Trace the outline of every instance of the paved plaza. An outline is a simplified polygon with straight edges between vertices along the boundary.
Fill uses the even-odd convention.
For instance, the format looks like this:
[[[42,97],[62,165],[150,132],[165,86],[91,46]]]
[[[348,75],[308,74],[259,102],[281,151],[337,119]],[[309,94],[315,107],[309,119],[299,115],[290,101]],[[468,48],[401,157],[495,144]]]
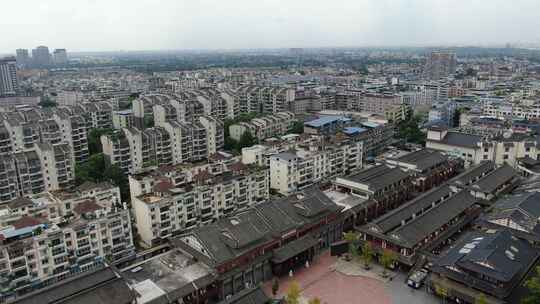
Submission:
[[[426,293],[423,289],[417,290],[412,289],[405,285],[405,274],[393,273],[393,280],[382,280],[378,274],[379,268],[375,268],[372,272],[365,273],[360,264],[344,263],[331,256],[326,252],[316,258],[310,267],[298,269],[291,277],[280,278],[280,287],[278,293],[279,298],[284,296],[291,282],[296,281],[300,285],[304,299],[303,303],[307,303],[308,299],[316,297],[321,298],[321,303],[334,304],[363,304],[430,304],[441,303],[438,299],[431,295]],[[265,292],[271,296],[271,281],[264,285]]]

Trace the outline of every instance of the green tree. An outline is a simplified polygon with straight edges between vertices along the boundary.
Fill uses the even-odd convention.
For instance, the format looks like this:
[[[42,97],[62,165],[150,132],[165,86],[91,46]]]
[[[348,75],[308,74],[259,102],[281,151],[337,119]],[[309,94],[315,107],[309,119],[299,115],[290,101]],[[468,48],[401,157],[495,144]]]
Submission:
[[[235,150],[238,144],[238,142],[230,137],[226,136],[224,140],[224,149],[228,151],[232,151]]]
[[[293,281],[290,285],[286,295],[286,303],[289,304],[300,304],[301,290],[299,284],[295,281]]]
[[[298,134],[302,134],[304,131],[304,126],[303,122],[299,121],[296,121],[293,125],[289,130],[288,133]]]
[[[487,304],[487,299],[485,294],[482,293],[476,298],[474,303],[477,304]]]
[[[155,125],[153,116],[145,116],[143,120],[144,126],[146,128],[151,128],[155,126],[153,125]]]
[[[57,105],[57,103],[49,97],[47,96],[46,96],[37,104],[40,106],[44,108],[52,107],[56,107]]]
[[[353,231],[349,231],[349,232],[344,233],[344,238],[349,244],[349,252],[352,258],[357,258],[358,254],[357,246],[356,244],[359,236],[358,233],[357,233]]]
[[[522,300],[522,304],[535,304],[540,303],[540,266],[537,266],[535,270],[536,270],[536,275],[533,276],[527,280],[524,284],[524,286],[528,288],[529,293],[526,298]]]
[[[88,134],[88,142],[89,154],[92,155],[97,153],[101,153],[102,151],[101,138],[100,140],[101,135],[110,134],[114,132],[114,130],[105,128],[97,128],[95,129],[91,129],[89,133]]]
[[[77,165],[75,169],[75,181],[76,185],[80,185],[87,181],[96,183],[100,182],[109,181],[114,185],[119,187],[121,195],[123,201],[129,201],[129,182],[127,177],[117,164],[111,165],[107,165],[104,155],[101,152],[90,156],[87,162]]]
[[[407,118],[398,124],[398,129],[397,136],[401,139],[405,140],[407,142],[421,144],[425,144],[426,139],[426,135],[420,129],[419,125],[421,124],[422,118],[419,116],[413,116],[409,114]]]
[[[310,299],[308,302],[308,304],[321,304],[321,300],[318,298],[317,297]]]
[[[380,263],[382,264],[383,268],[383,277],[385,277],[389,274],[387,274],[387,269],[388,269],[393,265],[397,258],[396,254],[393,250],[385,249],[382,254],[380,258]]]
[[[366,241],[362,247],[362,261],[363,259],[365,269],[369,269],[371,261],[372,261],[374,253],[371,243],[370,243]]]
[[[434,285],[435,290],[435,294],[443,298],[444,299],[448,297],[448,290],[444,287],[440,285],[436,284],[438,285]]]
[[[272,284],[272,294],[274,298],[276,297],[279,290],[279,280],[276,278],[274,278]]]
[[[244,132],[240,138],[240,140],[236,148],[239,152],[243,148],[252,146],[257,143],[257,139],[250,133],[252,132]]]

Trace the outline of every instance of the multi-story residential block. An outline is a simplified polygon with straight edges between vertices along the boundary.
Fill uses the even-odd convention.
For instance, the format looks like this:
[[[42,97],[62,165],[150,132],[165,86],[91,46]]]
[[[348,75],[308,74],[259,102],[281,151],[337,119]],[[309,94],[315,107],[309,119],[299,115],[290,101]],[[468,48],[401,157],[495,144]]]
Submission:
[[[134,172],[133,167],[130,149],[130,146],[124,132],[122,131],[115,131],[117,132],[101,135],[100,140],[103,154],[108,165],[118,165],[121,170],[126,174],[132,173]]]
[[[45,286],[75,274],[90,270],[103,264],[103,262],[116,263],[133,256],[134,252],[129,211],[117,201],[100,199],[88,192],[84,193],[76,192],[50,192],[24,198],[18,198],[3,205],[0,217],[2,242],[0,246],[2,271],[0,275],[3,297],[14,293],[21,293]],[[103,193],[102,189],[96,193]]]
[[[113,129],[113,106],[107,102],[92,102],[90,103],[83,103],[74,107],[80,110],[87,124],[88,129],[96,128],[105,129]]]
[[[452,52],[447,52],[437,51],[431,53],[428,57],[425,65],[424,72],[424,76],[429,79],[437,80],[444,77],[447,77],[455,73],[457,61],[456,54]]]
[[[68,63],[68,57],[66,49],[55,49],[53,53],[53,58],[52,58],[55,65],[64,65]]]
[[[253,136],[260,139],[264,139],[275,136],[284,134],[291,128],[295,121],[295,117],[293,113],[289,112],[281,112],[271,115],[264,116],[257,118],[255,118],[248,122],[242,122],[229,126],[230,137],[238,142],[245,132],[249,132]]]
[[[39,46],[32,50],[32,61],[33,65],[40,67],[47,66],[51,64],[51,56],[49,50],[47,46]]]
[[[17,49],[16,52],[16,61],[18,66],[22,68],[29,67],[27,66],[31,65],[31,59],[29,55],[28,49]]]
[[[134,117],[132,110],[124,110],[120,111],[114,111],[112,115],[112,117],[113,127],[118,130],[119,130],[123,128],[130,128],[135,126]]]
[[[237,162],[229,165],[223,164],[222,171],[214,174],[206,168],[196,173],[182,168],[172,169],[168,173],[153,172],[153,177],[146,174],[141,174],[130,176],[130,188],[132,188],[132,205],[135,215],[137,230],[145,246],[153,246],[172,236],[184,233],[190,229],[208,224],[217,219],[244,209],[269,198],[269,191],[268,170],[249,166]]]
[[[204,128],[206,132],[207,155],[211,155],[216,153],[219,149],[223,148],[224,144],[224,127],[223,122],[217,119],[210,116],[202,116],[198,118],[200,123]]]
[[[238,105],[239,111],[241,113],[249,113],[249,112],[270,114],[280,112],[288,111],[292,108],[290,104],[295,100],[295,90],[291,89],[274,87],[265,87],[251,86],[243,86],[234,91],[235,101]]]
[[[456,113],[457,106],[455,102],[451,101],[438,101],[440,102],[433,103],[430,110],[428,114],[428,122],[434,124],[434,123],[445,126],[450,127],[454,127],[454,121]]]
[[[6,58],[0,58],[0,97],[14,96],[18,95],[19,91],[18,81],[17,74],[17,63],[15,57],[10,57]]]
[[[123,129],[130,150],[131,166],[133,171],[138,171],[146,167],[154,166],[169,165],[173,164],[172,143],[170,135],[164,128],[157,127],[146,129],[143,131],[135,128]]]
[[[484,134],[482,135],[451,131],[444,127],[433,127],[428,130],[426,146],[428,148],[442,151],[455,156],[460,157],[465,160],[466,164],[478,164],[483,161],[490,160],[498,164],[506,163],[514,167],[518,159],[528,157],[534,159],[539,159],[540,155],[540,150],[537,148],[538,144],[538,139],[530,134],[506,132],[502,135],[494,135]]]
[[[36,144],[36,152],[40,159],[41,167],[42,174],[43,172],[45,188],[48,191],[52,191],[71,188],[74,184],[75,178],[75,163],[70,148],[68,144],[63,143],[61,144]]]
[[[540,119],[540,104],[536,103],[532,104],[526,104],[503,102],[483,102],[482,109],[483,115],[495,118],[502,119],[529,119],[533,120]]]
[[[336,141],[327,145],[312,145],[306,148],[299,147],[293,152],[283,152],[270,156],[270,187],[282,194],[286,195],[310,186],[317,182],[323,181],[341,175],[347,175],[359,171],[362,167],[363,155],[362,148],[362,142],[346,141]]]
[[[62,134],[62,141],[68,143],[72,150],[73,157],[76,163],[85,162],[89,156],[87,134],[88,128],[82,115],[71,111],[73,109],[57,109],[53,117],[56,122],[60,127],[60,130]]]
[[[84,96],[83,92],[71,90],[73,91],[63,90],[65,91],[58,92],[57,95],[56,99],[56,103],[61,106],[74,106],[84,101]]]

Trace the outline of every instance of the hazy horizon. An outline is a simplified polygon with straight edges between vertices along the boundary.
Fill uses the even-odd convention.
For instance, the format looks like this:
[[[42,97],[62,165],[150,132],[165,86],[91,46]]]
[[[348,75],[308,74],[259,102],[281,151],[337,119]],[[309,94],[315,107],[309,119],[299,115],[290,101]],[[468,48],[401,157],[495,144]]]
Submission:
[[[24,2],[7,2],[2,5],[4,12],[0,25],[4,32],[0,41],[0,53],[13,53],[18,48],[31,49],[39,45],[46,45],[52,50],[56,48],[65,48],[72,52],[209,50],[302,48],[343,47],[450,46],[457,45],[485,46],[519,42],[540,43],[540,35],[535,30],[540,27],[540,19],[536,17],[540,2],[531,0],[509,2],[505,0],[408,0],[355,0],[317,1],[298,0],[285,2],[275,0],[253,1],[237,0],[219,1],[205,0],[193,1],[163,0],[158,2],[150,0],[82,0],[74,1],[62,0],[48,1],[28,0]]]

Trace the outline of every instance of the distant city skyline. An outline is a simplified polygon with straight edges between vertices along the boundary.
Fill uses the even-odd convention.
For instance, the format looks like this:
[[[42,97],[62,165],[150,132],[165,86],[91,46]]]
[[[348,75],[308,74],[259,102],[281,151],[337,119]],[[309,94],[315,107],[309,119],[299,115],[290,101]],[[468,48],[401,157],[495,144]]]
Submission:
[[[158,2],[147,0],[128,1],[124,0],[96,0],[76,1],[58,0],[48,4],[35,0],[23,2],[9,1],[3,5],[4,13],[1,22],[6,32],[0,40],[0,54],[14,54],[17,48],[32,49],[39,45],[47,45],[50,49],[65,48],[71,52],[88,51],[215,49],[275,48],[304,47],[423,46],[450,45],[501,45],[520,42],[540,43],[540,35],[536,31],[540,24],[537,14],[540,4],[533,0],[523,0],[516,2],[501,0],[486,1],[478,0],[439,0],[435,1],[419,0],[356,0],[318,1],[297,0],[286,2],[274,0],[260,1],[231,0],[227,1],[188,1],[166,0]]]

